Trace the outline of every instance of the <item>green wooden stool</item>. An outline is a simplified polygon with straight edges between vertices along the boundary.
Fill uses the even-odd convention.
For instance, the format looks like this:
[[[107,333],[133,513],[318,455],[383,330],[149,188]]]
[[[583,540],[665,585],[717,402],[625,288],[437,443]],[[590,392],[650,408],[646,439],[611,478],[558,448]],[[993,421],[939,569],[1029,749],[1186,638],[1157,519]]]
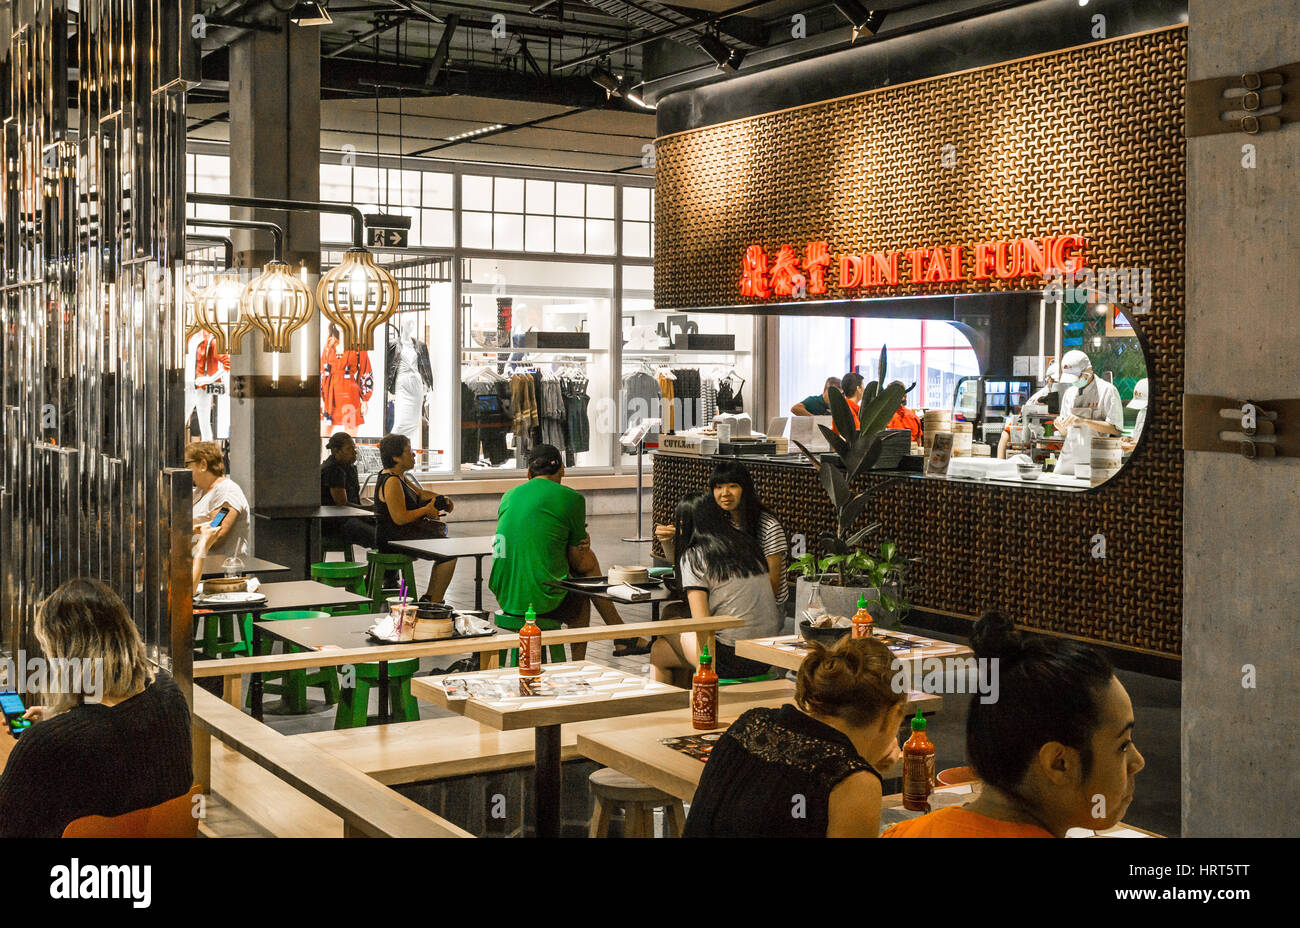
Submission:
[[[387,554],[369,550],[367,555],[368,567],[364,595],[370,595],[372,611],[378,613],[387,611],[386,595],[383,586],[385,574],[392,569],[400,571],[407,584],[409,600],[413,601],[417,599],[415,578],[412,557],[402,554]]]
[[[307,686],[322,687],[327,705],[332,705],[340,698],[336,667],[327,666],[310,673],[306,670],[291,670],[281,674],[267,674],[264,678],[263,693],[271,695],[279,695],[284,705],[291,713],[302,714],[308,711],[306,692]],[[329,618],[328,612],[295,610],[263,613],[257,621],[279,621]],[[244,618],[244,635],[251,648],[253,616],[248,614]],[[258,655],[272,654],[274,641],[263,640],[258,649]],[[294,645],[286,645],[286,653],[301,653],[305,649]],[[245,704],[251,707],[251,686]]]
[[[379,665],[375,663],[354,664],[355,671],[355,684],[353,688],[341,688],[334,729],[365,727],[368,723],[368,705],[370,689],[378,683]],[[410,684],[419,664],[418,658],[388,662],[389,704],[393,722],[419,721],[418,703],[411,693]]]
[[[235,655],[246,655],[249,650],[249,639],[246,634],[243,640],[236,637],[235,630],[239,616],[235,614],[196,613],[195,618],[202,621],[202,631],[198,636],[198,646],[205,655],[213,659]]]
[[[524,618],[497,611],[494,616],[495,624],[501,629],[518,632],[524,625]],[[542,663],[564,663],[567,659],[565,646],[561,644],[553,644],[542,648]],[[518,666],[518,647],[505,651],[498,652],[498,660],[508,667]],[[562,627],[560,621],[539,617],[535,622],[542,631],[558,630]]]
[[[330,561],[316,563],[311,566],[311,578],[334,588],[341,588],[358,595],[366,595],[366,585],[367,565],[357,562],[347,562]],[[372,602],[365,602],[354,605],[330,607],[327,611],[333,616],[344,616],[366,614],[372,611]]]

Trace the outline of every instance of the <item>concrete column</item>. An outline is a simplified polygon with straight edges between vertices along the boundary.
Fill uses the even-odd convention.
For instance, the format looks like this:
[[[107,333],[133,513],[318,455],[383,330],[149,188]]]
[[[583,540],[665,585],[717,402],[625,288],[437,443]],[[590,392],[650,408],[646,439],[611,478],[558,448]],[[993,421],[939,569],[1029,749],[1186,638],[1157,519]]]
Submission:
[[[320,89],[320,29],[297,27],[280,14],[281,33],[249,33],[231,47],[230,80],[231,194],[318,201],[319,197]],[[261,335],[246,337],[242,355],[232,358],[232,375],[278,375],[282,396],[273,391],[231,404],[231,459],[234,478],[246,492],[255,511],[259,507],[319,504],[320,423],[319,414],[319,316],[294,335],[293,352],[275,358],[262,350]],[[319,215],[310,213],[234,209],[231,216],[275,222],[285,229],[284,260],[295,268],[305,262],[308,285],[314,292],[320,269]],[[276,580],[303,576],[303,526],[254,519],[254,545],[257,555],[293,567],[293,574],[276,574]],[[236,231],[236,265],[259,269],[271,255],[270,235]],[[298,388],[305,371],[307,387]]]
[[[1182,816],[1184,836],[1300,836],[1300,796],[1290,787],[1300,746],[1300,663],[1296,662],[1300,593],[1300,459],[1253,462],[1231,454],[1185,453],[1184,527],[1184,611],[1182,729]],[[1267,400],[1300,396],[1300,329],[1294,321],[1294,273],[1300,262],[1296,217],[1300,215],[1300,124],[1256,135],[1222,134],[1188,140],[1186,392]],[[1189,0],[1189,80],[1237,74],[1300,61],[1300,26],[1294,0]],[[1291,98],[1300,88],[1288,86],[1284,93]]]

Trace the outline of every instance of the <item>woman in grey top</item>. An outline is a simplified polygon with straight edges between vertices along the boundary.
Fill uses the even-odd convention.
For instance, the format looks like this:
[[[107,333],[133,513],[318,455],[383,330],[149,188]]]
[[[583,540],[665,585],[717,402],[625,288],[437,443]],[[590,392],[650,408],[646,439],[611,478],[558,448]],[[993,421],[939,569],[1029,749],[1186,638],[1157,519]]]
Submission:
[[[705,618],[715,615],[731,615],[745,619],[745,626],[717,632],[715,667],[719,677],[746,677],[768,672],[768,666],[735,657],[734,641],[778,634],[780,621],[766,562],[756,539],[737,527],[710,498],[695,495],[679,503],[676,512],[676,574],[687,596],[692,618]],[[699,661],[699,642],[693,633],[657,638],[650,655],[656,680],[687,688]]]

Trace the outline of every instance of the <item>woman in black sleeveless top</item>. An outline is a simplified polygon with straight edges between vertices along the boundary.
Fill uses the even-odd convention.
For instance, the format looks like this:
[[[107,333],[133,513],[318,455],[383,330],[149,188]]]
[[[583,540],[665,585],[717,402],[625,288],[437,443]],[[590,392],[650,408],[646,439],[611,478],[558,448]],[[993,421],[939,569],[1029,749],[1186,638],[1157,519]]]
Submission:
[[[384,469],[378,474],[374,503],[376,519],[375,542],[380,553],[411,553],[391,546],[392,541],[433,537],[418,523],[426,517],[436,519],[444,512],[450,512],[454,507],[450,499],[412,486],[403,475],[414,467],[414,455],[409,439],[403,434],[388,434],[381,440],[379,450]],[[442,602],[455,570],[456,559],[427,555],[420,558],[434,561],[428,589],[421,601]]]
[[[684,837],[877,837],[879,830],[882,771],[893,767],[899,758],[898,729],[903,719],[906,694],[893,692],[890,652],[880,640],[845,637],[830,651],[815,643],[799,669],[794,705],[748,710],[720,737],[707,763],[687,818]]]

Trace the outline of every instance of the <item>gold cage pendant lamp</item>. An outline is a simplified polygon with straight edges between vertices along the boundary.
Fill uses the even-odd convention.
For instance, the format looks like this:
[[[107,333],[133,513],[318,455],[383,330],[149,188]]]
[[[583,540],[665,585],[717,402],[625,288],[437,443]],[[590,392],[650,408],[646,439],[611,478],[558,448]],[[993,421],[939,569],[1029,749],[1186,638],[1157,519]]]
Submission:
[[[308,323],[315,312],[315,303],[310,290],[285,262],[273,259],[265,265],[262,273],[248,284],[244,291],[243,314],[248,326],[262,332],[265,337],[264,347],[266,351],[277,353],[291,352],[291,340],[293,333]]]
[[[354,247],[346,252],[340,264],[321,277],[317,290],[317,298],[323,315],[340,327],[344,350],[369,351],[374,349],[374,331],[397,311],[399,300],[398,284],[392,274],[376,263],[371,252],[363,247]]]
[[[214,275],[212,282],[199,295],[195,303],[195,324],[214,336],[216,354],[240,354],[242,350],[242,338],[252,328],[243,312],[243,295],[244,285],[237,272],[228,269]]]

